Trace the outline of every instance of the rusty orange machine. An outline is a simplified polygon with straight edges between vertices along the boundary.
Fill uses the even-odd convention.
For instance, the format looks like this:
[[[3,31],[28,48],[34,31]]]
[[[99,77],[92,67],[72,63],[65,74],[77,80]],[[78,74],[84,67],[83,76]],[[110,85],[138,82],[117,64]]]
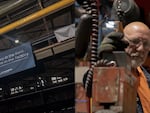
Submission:
[[[92,112],[95,113],[136,113],[136,95],[137,82],[136,78],[132,75],[131,71],[130,62],[125,53],[121,52],[122,53],[115,53],[115,56],[117,60],[117,67],[96,67],[94,68],[93,77],[92,97]],[[75,94],[79,96],[76,96],[76,113],[90,113],[88,110],[88,106],[89,102],[87,98],[86,97],[84,89],[81,88],[83,86],[82,85],[81,81],[77,81],[79,82],[76,82],[77,87],[76,88],[77,92]],[[85,66],[78,67],[79,69],[74,70],[77,71],[81,71],[75,73],[75,76],[81,76],[78,74],[82,73],[81,70],[83,70],[85,71]],[[77,88],[79,88],[79,84],[80,84],[80,89],[82,89],[81,91],[78,89]],[[82,97],[81,95],[82,92]]]
[[[100,110],[101,109],[104,111],[105,110],[114,111],[112,112],[119,113],[136,113],[136,80],[134,76],[129,72],[124,68],[120,67],[114,68],[105,68],[99,67],[101,68],[95,68],[94,74],[93,85],[93,112],[99,111],[98,113],[101,113]],[[102,107],[100,108],[99,110],[99,107]],[[104,113],[106,112],[102,112]]]
[[[106,59],[111,61],[115,61],[116,65],[112,67],[104,66],[97,66],[98,54],[97,56],[98,50],[97,51],[98,45],[98,33],[100,24],[99,21],[99,11],[97,7],[98,2],[96,2],[100,0],[90,0],[92,1],[86,0],[77,0],[79,3],[92,18],[81,18],[81,20],[77,27],[76,34],[76,56],[79,60],[83,58],[87,57],[87,64],[89,65],[85,65],[82,61],[79,61],[78,65],[76,65],[75,70],[76,93],[76,100],[75,98],[76,104],[76,109],[76,113],[136,113],[136,96],[137,82],[136,77],[133,76],[131,72],[131,65],[130,60],[124,52],[114,53],[111,57],[109,53],[107,53]],[[134,2],[130,0],[124,0],[128,2],[125,2],[118,0],[117,5],[116,9],[119,8],[116,12],[121,10],[120,9],[120,4],[122,8],[123,7],[121,11],[127,12],[126,11],[126,6],[130,5],[134,5]],[[116,24],[118,28],[114,30],[123,32],[122,31],[124,23],[122,26],[124,16],[129,16],[127,15],[119,15],[122,13],[116,13],[117,14],[116,16],[120,18],[114,20],[119,20],[119,24]],[[86,96],[87,91],[88,92],[92,93],[92,98],[90,93],[88,96],[89,98],[86,97]],[[83,84],[82,85],[83,77],[84,76],[85,79],[85,83]],[[128,19],[124,21],[134,21],[132,20],[127,20],[132,18],[126,18]],[[138,12],[132,10],[131,8],[131,12],[136,13]],[[119,48],[121,51],[122,44],[120,44]],[[130,4],[129,1],[133,3],[133,4]],[[84,75],[88,76],[86,78]],[[85,20],[89,20],[90,21],[85,21]],[[85,89],[82,87],[85,86]],[[137,19],[136,17],[135,20]]]

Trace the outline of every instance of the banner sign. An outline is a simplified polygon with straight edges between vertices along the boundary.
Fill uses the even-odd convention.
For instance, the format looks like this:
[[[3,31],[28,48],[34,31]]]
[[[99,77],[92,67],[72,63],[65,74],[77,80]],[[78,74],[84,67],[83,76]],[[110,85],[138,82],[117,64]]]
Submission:
[[[12,48],[2,52],[0,52],[0,78],[10,75],[14,74],[18,72],[25,71],[23,70],[29,69],[35,67],[35,60],[33,55],[31,43],[24,43],[19,46]]]

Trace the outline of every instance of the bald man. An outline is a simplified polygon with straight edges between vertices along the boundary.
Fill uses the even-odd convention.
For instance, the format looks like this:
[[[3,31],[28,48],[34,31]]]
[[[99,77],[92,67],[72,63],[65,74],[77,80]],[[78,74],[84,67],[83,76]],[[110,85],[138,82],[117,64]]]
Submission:
[[[139,82],[137,90],[138,95],[137,108],[137,113],[150,113],[150,87],[148,79],[150,78],[150,75],[148,71],[144,66],[144,64],[147,64],[149,60],[148,59],[148,54],[150,50],[150,31],[148,27],[148,26],[143,23],[139,22],[132,22],[125,27],[123,31],[124,32],[124,36],[123,39],[127,41],[129,44],[125,50],[126,53],[130,56],[131,60],[131,62],[132,68],[137,69],[137,72],[135,76],[138,78]],[[150,61],[149,64],[150,66]]]
[[[150,75],[148,71],[145,67],[144,64],[150,65],[149,59],[148,58],[148,54],[150,50],[150,31],[148,27],[148,26],[141,22],[132,22],[125,26],[123,33],[119,34],[117,32],[113,33],[111,33],[103,39],[103,40],[99,48],[99,53],[97,54],[101,55],[103,52],[107,52],[119,50],[124,44],[125,42],[125,47],[124,45],[123,49],[131,59],[131,64],[133,72],[133,74],[137,77],[138,83],[137,92],[138,96],[137,107],[137,113],[150,113]]]
[[[129,45],[125,50],[127,54],[131,57],[132,67],[137,68],[135,67],[139,66],[145,62],[143,61],[145,61],[150,49],[150,31],[148,27],[144,24],[140,22],[133,22],[129,24],[125,27],[123,33],[124,31],[124,40],[126,40],[129,44]]]

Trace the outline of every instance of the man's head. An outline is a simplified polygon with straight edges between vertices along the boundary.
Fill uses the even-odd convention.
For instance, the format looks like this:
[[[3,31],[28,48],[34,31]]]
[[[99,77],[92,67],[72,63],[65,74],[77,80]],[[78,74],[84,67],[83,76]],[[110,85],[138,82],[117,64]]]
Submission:
[[[125,48],[126,53],[131,57],[131,63],[133,68],[137,68],[135,67],[139,66],[145,62],[143,61],[145,61],[150,50],[150,31],[148,27],[144,23],[140,22],[133,22],[131,23],[126,26],[125,25],[124,32],[124,40],[128,41],[129,45],[127,48]]]

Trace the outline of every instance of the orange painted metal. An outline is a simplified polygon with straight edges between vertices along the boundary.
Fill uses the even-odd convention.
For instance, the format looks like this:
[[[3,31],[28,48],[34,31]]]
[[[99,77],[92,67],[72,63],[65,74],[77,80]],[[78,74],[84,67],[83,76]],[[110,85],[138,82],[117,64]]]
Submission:
[[[100,110],[100,106],[102,106],[105,108],[110,109],[115,112],[118,113],[136,113],[136,95],[137,81],[135,77],[129,72],[124,68],[120,67],[99,67],[100,68],[95,68],[94,72],[93,87],[93,111],[95,112],[99,110]]]

